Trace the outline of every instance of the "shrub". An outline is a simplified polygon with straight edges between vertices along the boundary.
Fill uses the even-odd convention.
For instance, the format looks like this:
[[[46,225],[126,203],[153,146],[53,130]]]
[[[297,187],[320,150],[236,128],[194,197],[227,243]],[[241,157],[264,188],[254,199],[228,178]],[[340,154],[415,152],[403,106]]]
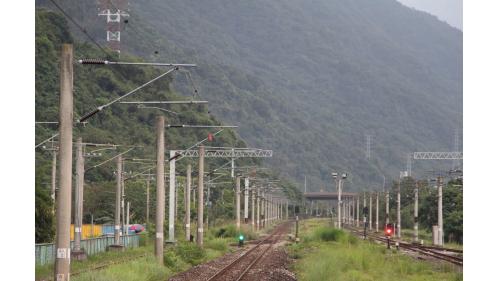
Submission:
[[[183,261],[188,263],[192,265],[194,265],[198,264],[202,262],[206,255],[205,250],[197,245],[193,243],[179,243],[175,248],[175,252]]]
[[[226,252],[228,248],[227,243],[227,241],[221,238],[215,238],[211,240],[210,240],[205,243],[205,247],[211,249],[222,252]]]
[[[330,227],[321,227],[316,230],[314,234],[314,238],[317,240],[328,241],[335,241],[339,242],[343,241],[346,237],[346,233],[341,230]]]

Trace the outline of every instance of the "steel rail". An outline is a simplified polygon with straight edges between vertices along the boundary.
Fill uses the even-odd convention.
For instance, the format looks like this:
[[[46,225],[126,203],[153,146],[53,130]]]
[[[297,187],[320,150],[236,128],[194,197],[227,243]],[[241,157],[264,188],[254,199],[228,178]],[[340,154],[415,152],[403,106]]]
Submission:
[[[446,261],[458,265],[463,266],[463,257],[459,257],[452,255],[436,252],[439,250],[429,249],[425,249],[424,246],[416,245],[412,245],[411,243],[400,241],[399,243],[399,247],[422,254],[426,256],[430,256],[440,260]],[[376,240],[383,243],[387,243],[387,238],[376,235],[367,232],[367,236]],[[346,228],[360,236],[365,235],[361,232],[353,228]],[[446,248],[440,248],[439,251],[446,251],[450,250],[450,253],[454,251]],[[390,239],[389,242],[391,245],[395,245],[397,241]],[[460,253],[457,249],[455,252]]]
[[[253,252],[258,248],[271,239],[277,233],[282,230],[281,229],[279,225],[273,232],[260,242],[249,250],[221,269],[209,278],[206,280],[209,281],[216,280],[216,278],[220,277],[235,265],[239,262],[243,260],[244,258],[248,257],[249,254]]]

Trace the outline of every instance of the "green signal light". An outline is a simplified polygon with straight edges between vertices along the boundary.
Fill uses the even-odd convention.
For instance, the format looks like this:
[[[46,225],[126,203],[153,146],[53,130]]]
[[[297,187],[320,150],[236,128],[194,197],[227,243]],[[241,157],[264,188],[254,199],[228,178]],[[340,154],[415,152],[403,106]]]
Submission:
[[[242,235],[240,235],[239,238],[239,240],[244,240],[244,236]]]

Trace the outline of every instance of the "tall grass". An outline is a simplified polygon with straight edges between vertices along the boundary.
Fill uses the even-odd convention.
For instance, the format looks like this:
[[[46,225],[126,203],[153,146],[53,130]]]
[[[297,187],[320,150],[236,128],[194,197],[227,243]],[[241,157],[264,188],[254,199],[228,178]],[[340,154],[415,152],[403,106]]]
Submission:
[[[388,250],[380,245],[361,240],[346,232],[326,226],[326,223],[319,223],[313,220],[314,227],[309,226],[307,222],[302,222],[301,227],[303,231],[304,242],[292,245],[288,248],[291,257],[297,259],[294,268],[300,280],[314,281],[318,280],[354,280],[358,281],[371,280],[391,281],[396,280],[463,280],[462,275],[454,266],[445,264],[439,265],[413,259],[394,250]]]

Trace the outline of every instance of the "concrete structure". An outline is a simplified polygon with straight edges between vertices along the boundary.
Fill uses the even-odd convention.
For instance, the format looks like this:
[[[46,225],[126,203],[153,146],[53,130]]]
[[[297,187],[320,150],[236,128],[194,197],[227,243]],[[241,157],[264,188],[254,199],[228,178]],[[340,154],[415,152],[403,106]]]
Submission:
[[[199,148],[199,158],[198,185],[198,203],[197,238],[197,245],[199,246],[203,246],[203,209],[204,201],[203,197],[204,177],[204,166],[205,148],[202,144]]]
[[[165,128],[165,120],[164,116],[158,116],[156,122],[157,145],[156,150],[157,154],[156,173],[156,182],[157,186],[156,195],[156,215],[155,219],[156,223],[155,244],[155,255],[158,263],[163,264],[164,231],[163,227],[165,215],[165,189],[164,166],[165,159],[164,158],[165,140],[165,136],[164,132]]]
[[[56,200],[56,248],[56,255],[54,275],[54,280],[61,281],[70,281],[70,235],[71,213],[71,204],[72,160],[72,141],[73,117],[73,46],[70,44],[63,44],[60,60],[60,90],[59,113],[59,161],[60,165],[59,174],[59,188]]]

